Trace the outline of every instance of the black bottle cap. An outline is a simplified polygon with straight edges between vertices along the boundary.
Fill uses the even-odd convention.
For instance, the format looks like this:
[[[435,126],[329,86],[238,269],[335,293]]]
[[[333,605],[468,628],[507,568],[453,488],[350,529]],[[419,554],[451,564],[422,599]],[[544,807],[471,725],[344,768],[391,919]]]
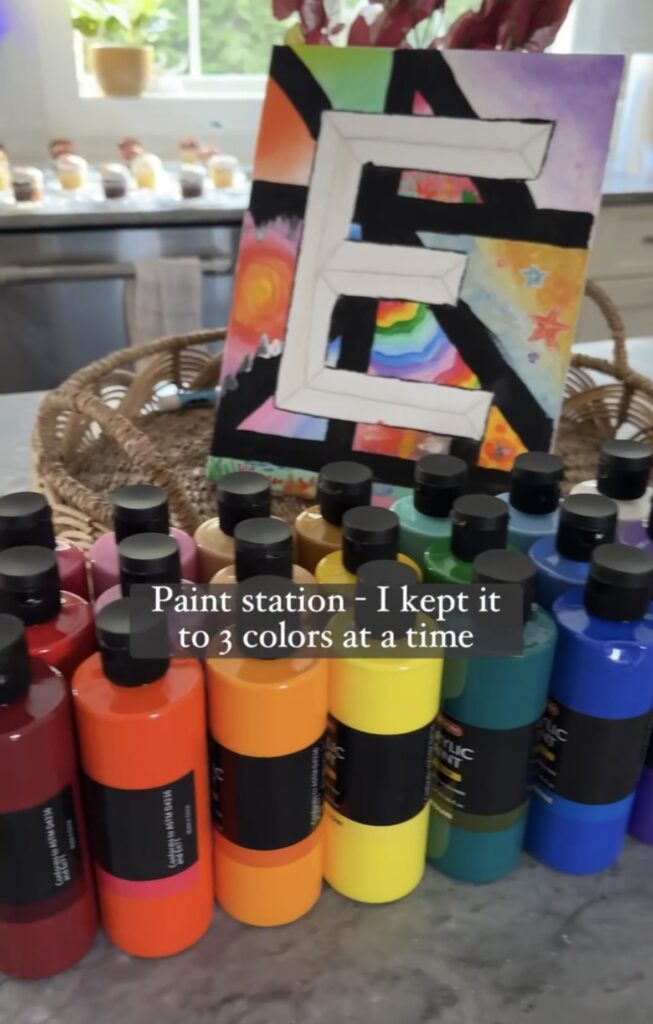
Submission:
[[[626,440],[613,440],[603,443],[600,451],[597,476],[597,488],[601,494],[619,500],[635,500],[644,495],[647,487],[653,456],[650,448],[644,443]]]
[[[96,619],[96,633],[105,677],[115,684],[126,687],[143,685],[161,678],[169,668],[170,655],[162,656],[163,652],[169,651],[167,628],[167,618],[164,614],[151,612],[147,614],[144,608],[135,612],[135,605],[140,603],[124,598],[107,605],[98,612]],[[133,657],[129,650],[132,643],[138,644],[139,650],[152,650],[152,658]]]
[[[178,542],[168,534],[148,533],[131,535],[118,544],[118,553],[120,573],[120,581],[123,594],[127,596],[132,585],[137,584],[179,584],[181,579],[181,568]]]
[[[132,535],[151,532],[158,533],[169,533],[170,526],[167,497],[160,488],[147,484],[123,486],[110,493],[109,500],[112,506],[115,538],[117,543]]]
[[[543,452],[526,452],[515,458],[510,480],[510,503],[513,508],[524,513],[535,515],[544,515],[552,512],[557,508],[560,498],[560,488],[564,473],[563,461],[556,455]]]
[[[50,507],[44,495],[30,491],[11,493],[0,498],[0,551],[16,546],[35,545],[55,549],[55,538]]]
[[[584,593],[584,604],[589,613],[603,619],[615,621],[636,621],[644,616],[649,606],[653,581],[653,558],[640,549],[621,544],[607,544],[597,547],[592,553],[589,574]]]
[[[392,560],[397,558],[399,538],[399,521],[397,515],[389,509],[377,506],[367,505],[350,509],[344,514],[342,522],[343,535],[342,550],[343,563],[348,572],[356,574],[360,566],[370,560]]]
[[[589,562],[593,551],[598,545],[612,543],[615,538],[617,525],[618,509],[614,501],[600,494],[574,494],[565,499],[561,506],[559,522],[556,539],[556,549],[563,557],[573,561]]]
[[[0,553],[0,589],[7,592],[12,602],[12,612],[16,614],[26,626],[43,623],[56,617],[60,608],[60,581],[57,560],[54,552],[47,548],[36,546],[23,546],[12,548]]]
[[[271,575],[291,579],[293,571],[293,545],[292,532],[288,524],[279,519],[262,517],[245,520],[239,523],[234,531],[235,551],[235,568],[237,581],[241,582],[253,576]]]
[[[397,639],[401,639],[408,630],[415,627],[416,612],[403,610],[403,592],[400,588],[405,585],[412,587],[419,582],[417,573],[412,567],[396,560],[376,559],[365,563],[358,568],[356,594],[366,600],[356,600],[354,612],[356,627],[369,629],[372,636],[379,639],[385,630],[393,630]],[[388,610],[380,613],[381,601],[381,594],[378,589],[381,585],[390,587],[384,593],[382,606]]]
[[[30,660],[25,637],[23,624],[20,619],[12,615],[0,614],[0,706],[10,704],[26,694],[31,683],[31,678]]]
[[[445,454],[437,454],[424,455],[416,462],[414,474],[414,507],[422,514],[435,518],[447,518],[450,514],[454,501],[463,493],[467,478],[467,464],[460,458]]]
[[[520,584],[523,594],[523,622],[528,619],[535,597],[535,590],[536,568],[531,559],[520,551],[512,551],[504,549],[490,549],[479,554],[473,561],[472,583]]]
[[[271,489],[268,480],[262,475],[255,472],[243,471],[228,474],[222,477],[217,484],[217,501],[219,524],[223,532],[229,536],[233,536],[236,526],[242,521],[252,518],[270,517],[271,508]]]
[[[478,554],[491,549],[506,547],[509,513],[507,505],[498,498],[482,494],[463,495],[454,502],[451,516],[452,520],[451,551],[455,556],[463,561],[472,562]]]
[[[336,461],[324,465],[318,477],[317,493],[321,514],[326,521],[334,525],[341,525],[344,513],[352,508],[369,505],[372,492],[372,473],[365,465],[352,461]]]
[[[236,611],[236,639],[242,656],[262,660],[272,660],[297,655],[297,648],[292,646],[289,641],[289,635],[292,631],[301,629],[302,621],[299,609],[300,586],[286,576],[265,573],[261,575],[251,575],[238,586],[238,603]],[[250,594],[258,603],[260,594],[265,601],[262,607],[256,606],[254,611],[246,610],[243,597]],[[273,598],[280,597],[284,603],[282,611],[268,609],[268,601]],[[274,633],[278,642],[271,646],[262,638],[265,633]],[[281,623],[285,626],[285,636],[281,636]],[[246,643],[246,637],[248,633],[253,639]]]
[[[648,519],[647,530],[649,536],[653,541],[653,501],[652,501]]]

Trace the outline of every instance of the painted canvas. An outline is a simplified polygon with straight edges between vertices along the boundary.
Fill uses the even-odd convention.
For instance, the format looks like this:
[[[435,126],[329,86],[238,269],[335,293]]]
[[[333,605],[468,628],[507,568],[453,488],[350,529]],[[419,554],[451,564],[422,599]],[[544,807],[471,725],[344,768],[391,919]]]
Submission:
[[[393,50],[297,46],[275,48],[258,139],[250,210],[244,221],[209,474],[214,478],[241,465],[262,468],[282,491],[310,496],[319,467],[333,458],[362,458],[386,486],[409,486],[415,458],[432,451],[452,452],[467,459],[475,486],[487,490],[501,488],[516,456],[527,450],[548,450],[552,444],[581,297],[622,69],[622,58],[494,52]]]

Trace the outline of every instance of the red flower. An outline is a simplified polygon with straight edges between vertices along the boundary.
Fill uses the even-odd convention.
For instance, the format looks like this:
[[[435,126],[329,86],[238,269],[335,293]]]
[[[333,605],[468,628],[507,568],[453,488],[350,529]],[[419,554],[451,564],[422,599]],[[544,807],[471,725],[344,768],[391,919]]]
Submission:
[[[444,40],[444,48],[483,49],[516,49],[543,50],[551,43],[566,17],[572,0],[485,0],[478,11],[465,13],[452,25]]]

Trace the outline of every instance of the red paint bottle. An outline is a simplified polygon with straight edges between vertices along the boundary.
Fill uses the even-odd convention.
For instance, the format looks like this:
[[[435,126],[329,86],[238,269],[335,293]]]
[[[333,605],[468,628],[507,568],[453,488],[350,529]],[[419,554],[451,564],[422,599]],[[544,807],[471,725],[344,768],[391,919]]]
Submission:
[[[42,546],[55,551],[58,564],[62,589],[88,600],[88,581],[85,554],[76,544],[62,538],[55,538],[51,509],[44,495],[36,492],[25,491],[13,493],[0,497],[0,551],[17,546],[32,545]]]
[[[96,649],[96,643],[91,606],[82,597],[61,590],[57,561],[54,552],[44,547],[22,546],[0,552],[0,588],[5,610],[9,610],[20,618],[26,627],[26,639],[30,655],[56,667],[69,682],[75,668]]]
[[[0,778],[4,781],[0,788],[0,971],[21,980],[48,977],[75,965],[90,948],[98,926],[90,863],[87,851],[78,780],[78,770],[68,688],[60,674],[42,662],[29,658],[23,625],[15,616],[0,615]]]

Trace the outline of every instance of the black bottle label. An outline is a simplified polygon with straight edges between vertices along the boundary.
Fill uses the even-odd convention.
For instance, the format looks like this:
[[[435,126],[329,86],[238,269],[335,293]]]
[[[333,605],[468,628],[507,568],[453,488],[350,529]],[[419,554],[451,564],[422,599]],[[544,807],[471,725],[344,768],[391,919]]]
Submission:
[[[55,915],[76,901],[85,888],[82,860],[72,787],[68,786],[43,803],[19,811],[0,813],[0,921],[26,922]]]
[[[306,839],[316,828],[322,818],[324,753],[324,737],[302,750],[278,757],[255,757],[237,753],[219,744],[210,736],[209,741],[213,820],[216,828],[227,839],[237,845],[248,849],[264,851],[283,849]]]
[[[198,869],[198,856],[194,772],[159,787],[143,789],[122,789],[104,785],[86,776],[88,822],[99,885],[137,898],[162,895],[188,887],[196,881]]]
[[[536,785],[540,790],[549,791],[569,800],[586,804],[609,804],[625,798],[634,790],[643,764],[651,727],[651,713],[620,719],[605,719],[583,714],[556,701],[549,699],[546,712],[539,726],[536,765]]]
[[[412,819],[422,810],[428,801],[430,786],[430,771],[433,743],[433,724],[428,724],[411,732],[387,735],[369,733],[348,726],[329,715],[327,735],[326,762],[326,802],[343,817],[363,824],[378,826],[390,826]]]
[[[510,823],[510,815],[523,807],[527,800],[531,775],[536,732],[536,722],[513,729],[487,729],[461,722],[452,717],[440,714],[437,719],[434,747],[431,804],[435,811],[455,824],[468,828],[473,824],[466,820],[466,816],[509,816],[496,824],[506,828]]]

